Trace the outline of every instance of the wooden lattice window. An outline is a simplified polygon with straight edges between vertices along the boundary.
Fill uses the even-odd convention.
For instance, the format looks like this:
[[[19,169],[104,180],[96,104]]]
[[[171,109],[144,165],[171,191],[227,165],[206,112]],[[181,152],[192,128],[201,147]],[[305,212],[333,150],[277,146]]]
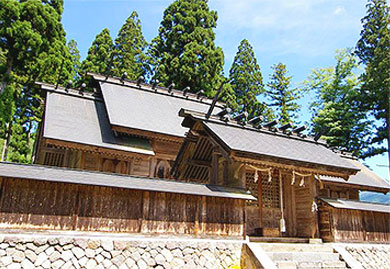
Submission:
[[[270,183],[268,180],[268,174],[259,174],[259,180],[261,177],[262,191],[262,199],[263,207],[272,208],[280,208],[279,180],[278,175],[272,175],[272,179]]]
[[[45,152],[44,156],[44,160],[43,164],[49,166],[55,166],[62,167],[64,162],[64,153],[58,152]]]
[[[255,182],[254,177],[255,173],[250,171],[247,171],[246,174],[246,190],[250,191],[250,192],[254,197],[258,198],[258,184],[259,183]],[[258,206],[258,202],[256,201],[248,201],[247,204]]]

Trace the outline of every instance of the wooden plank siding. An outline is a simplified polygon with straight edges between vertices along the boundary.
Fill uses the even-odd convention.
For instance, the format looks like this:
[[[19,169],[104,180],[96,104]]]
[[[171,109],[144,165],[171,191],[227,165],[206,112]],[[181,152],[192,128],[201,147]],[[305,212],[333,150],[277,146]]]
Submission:
[[[56,230],[64,230],[110,232],[154,234],[190,235],[196,237],[222,237],[243,238],[245,231],[244,208],[246,200],[159,192],[154,192],[107,187],[83,185],[10,178],[0,178],[1,187],[0,194],[0,229]]]
[[[386,243],[390,242],[390,213],[385,213],[369,211],[346,209],[339,209],[330,207],[325,205],[320,205],[319,216],[320,235],[323,240],[329,242],[365,242]]]

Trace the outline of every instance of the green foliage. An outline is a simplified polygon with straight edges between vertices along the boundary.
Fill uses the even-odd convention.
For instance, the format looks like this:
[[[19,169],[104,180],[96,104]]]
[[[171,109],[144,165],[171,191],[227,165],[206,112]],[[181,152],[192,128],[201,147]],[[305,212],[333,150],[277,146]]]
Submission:
[[[71,77],[72,67],[71,57],[66,45],[65,34],[60,21],[61,17],[59,12],[62,12],[62,1],[47,1],[29,0],[25,1],[5,0],[0,0],[0,20],[1,24],[0,31],[0,50],[3,56],[0,71],[0,97],[1,101],[0,110],[1,137],[5,136],[4,130],[7,123],[13,126],[20,124],[24,127],[40,120],[41,116],[40,95],[40,89],[34,86],[35,81],[54,83],[58,81],[62,83]],[[23,150],[20,143],[11,143],[8,151],[19,152],[20,161],[28,160],[27,151]],[[15,132],[11,140],[16,140],[19,133]],[[12,159],[17,160],[18,156]]]
[[[77,42],[73,39],[68,42],[68,49],[71,56],[72,62],[72,73],[71,75],[74,81],[75,79],[75,81],[79,80],[79,69],[81,64],[80,61],[80,53],[77,47]]]
[[[375,136],[370,141],[370,146],[364,157],[373,156],[388,151],[390,164],[390,143],[389,139],[390,133],[390,43],[390,9],[385,0],[369,0],[367,7],[367,15],[362,19],[363,27],[360,39],[357,43],[355,52],[365,66],[365,71],[362,76],[363,83],[361,88],[361,92],[364,108],[367,108],[377,121],[375,124]],[[387,147],[383,144],[387,139]]]
[[[101,73],[103,74],[107,72],[111,68],[110,63],[110,59],[113,48],[113,42],[111,38],[109,30],[105,28],[97,35],[91,46],[88,51],[88,54],[86,58],[82,63],[80,68],[82,73],[89,72]]]
[[[112,74],[120,77],[125,71],[127,74],[127,79],[135,80],[141,76],[145,76],[150,71],[149,60],[145,53],[148,45],[142,33],[140,20],[137,13],[134,10],[120,30],[115,41],[115,50],[114,55],[113,70]]]
[[[361,109],[360,90],[360,82],[358,77],[355,72],[358,66],[356,59],[349,51],[343,50],[336,53],[336,65],[332,67],[313,70],[305,84],[306,89],[315,93],[317,101],[313,102],[311,106],[313,110],[312,125],[314,133],[324,132],[322,138],[326,140],[329,145],[336,148],[346,150],[360,156],[365,148],[366,144],[365,142],[369,133],[371,122],[367,119],[366,112]]]
[[[25,127],[24,127],[22,122],[18,118],[15,122],[12,127],[12,134],[9,145],[9,149],[8,156],[7,160],[12,162],[29,163],[31,162],[33,145],[34,145],[34,139],[30,139],[32,134],[35,138],[35,133],[31,134],[31,130],[29,130]]]
[[[62,15],[63,11],[63,0],[42,0],[42,3],[47,4],[53,7],[59,15]]]
[[[229,99],[228,104],[237,114],[246,111],[252,117],[262,115],[269,119],[270,115],[270,109],[265,104],[258,101],[257,97],[265,91],[263,85],[261,72],[252,47],[248,41],[244,38],[240,43],[232,65],[230,69],[230,84],[232,91],[232,98]]]
[[[270,106],[276,108],[276,111],[281,124],[284,124],[295,121],[297,117],[297,112],[300,108],[300,105],[298,105],[297,100],[301,97],[299,89],[290,87],[291,80],[292,76],[288,76],[288,72],[285,65],[281,63],[272,66],[274,73],[270,75],[270,80],[267,85],[268,87],[267,91],[268,96],[271,100]]]
[[[196,92],[203,89],[207,95],[213,95],[221,82],[224,58],[222,50],[214,44],[215,35],[213,29],[216,27],[217,15],[216,11],[210,11],[206,0],[176,0],[166,9],[159,30],[159,34],[152,42],[150,53],[154,60],[155,72],[154,77],[167,86],[173,82],[179,90],[189,86],[192,92]]]

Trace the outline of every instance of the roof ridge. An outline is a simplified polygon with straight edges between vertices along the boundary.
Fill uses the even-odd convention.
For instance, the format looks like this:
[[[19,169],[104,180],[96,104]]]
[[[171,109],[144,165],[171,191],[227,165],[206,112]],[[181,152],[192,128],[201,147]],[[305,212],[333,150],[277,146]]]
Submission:
[[[238,128],[250,131],[263,133],[272,135],[280,137],[289,138],[321,145],[328,147],[325,141],[316,141],[308,135],[306,139],[297,135],[293,133],[290,134],[283,132],[278,131],[276,127],[272,130],[266,129],[262,127],[260,128],[256,128],[251,125],[247,124],[240,124],[232,120],[225,120],[227,121],[222,120],[215,115],[211,115],[207,120],[205,117],[206,114],[201,112],[187,109],[182,109],[180,114],[183,118],[189,115],[196,119],[200,120],[207,123],[208,122],[218,124],[235,128]]]
[[[37,85],[41,86],[41,90],[42,89],[46,91],[52,92],[78,98],[91,100],[103,102],[103,98],[97,95],[95,92],[81,91],[77,89],[71,88],[67,88],[60,86],[56,86],[52,84],[41,82],[36,82]]]
[[[95,73],[91,72],[86,73],[92,77],[97,81],[109,83],[118,85],[134,89],[167,96],[186,100],[204,104],[212,104],[213,99],[208,97],[204,95],[200,95],[193,93],[185,93],[184,91],[176,89],[170,89],[166,87],[158,86],[154,86],[153,84],[145,83],[137,83],[137,81],[129,80],[122,80],[121,78],[112,76],[107,77],[100,74]],[[222,107],[226,105],[224,102],[218,101],[217,104],[218,107]]]

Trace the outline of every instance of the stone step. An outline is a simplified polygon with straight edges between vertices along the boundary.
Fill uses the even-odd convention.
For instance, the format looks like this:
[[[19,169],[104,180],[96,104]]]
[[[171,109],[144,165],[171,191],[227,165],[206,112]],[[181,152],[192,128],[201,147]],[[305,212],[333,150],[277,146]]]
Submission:
[[[279,261],[275,263],[279,269],[297,269],[297,264],[295,262],[289,261]]]
[[[340,261],[328,262],[305,262],[299,263],[291,261],[279,261],[275,263],[279,269],[303,269],[316,268],[320,269],[329,268],[337,268],[339,269],[346,268],[346,266],[345,262]]]
[[[333,253],[333,248],[331,245],[325,244],[299,244],[271,243],[267,244],[261,243],[261,247],[267,252],[328,252]]]
[[[311,268],[346,268],[346,266],[345,262],[339,261],[335,261],[337,262],[305,262],[299,263],[297,264],[297,268],[301,269],[306,268],[304,269]]]
[[[328,262],[339,261],[339,254],[335,253],[323,252],[267,252],[267,254],[270,258],[272,260],[275,262],[280,261],[292,261],[300,263],[305,262]]]

